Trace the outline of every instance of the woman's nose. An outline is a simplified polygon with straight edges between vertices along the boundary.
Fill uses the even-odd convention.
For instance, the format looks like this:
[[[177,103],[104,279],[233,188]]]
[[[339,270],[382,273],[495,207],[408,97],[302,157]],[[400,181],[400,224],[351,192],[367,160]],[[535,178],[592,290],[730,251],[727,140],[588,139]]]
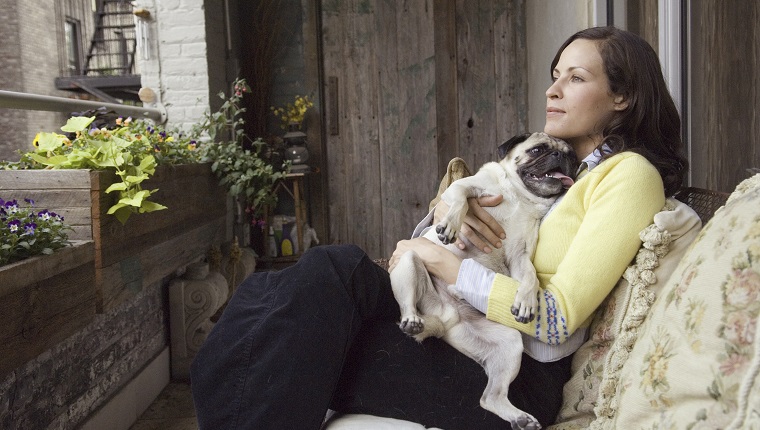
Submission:
[[[554,81],[546,91],[546,97],[549,98],[556,98],[560,97],[560,91],[558,87],[557,81]]]

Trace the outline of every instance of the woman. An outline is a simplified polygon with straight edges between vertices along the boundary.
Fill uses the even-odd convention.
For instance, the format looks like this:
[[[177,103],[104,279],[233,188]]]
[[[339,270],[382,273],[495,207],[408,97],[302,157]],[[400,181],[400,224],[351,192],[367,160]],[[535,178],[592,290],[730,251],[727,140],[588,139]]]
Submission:
[[[584,30],[574,35],[560,48],[551,66],[553,83],[547,91],[547,121],[544,131],[568,141],[586,164],[573,186],[543,221],[534,260],[542,289],[538,323],[516,324],[510,310],[517,282],[452,254],[422,238],[400,242],[391,260],[391,271],[398,256],[412,248],[421,255],[430,272],[454,284],[468,302],[494,320],[522,331],[527,344],[520,373],[510,387],[510,400],[545,425],[552,422],[560,406],[562,387],[569,377],[570,356],[581,343],[593,312],[613,287],[640,246],[638,234],[662,207],[666,196],[678,189],[687,164],[681,156],[680,120],[665,85],[656,54],[646,42],[630,33],[609,27]],[[240,286],[193,363],[191,378],[200,429],[318,429],[328,408],[401,418],[449,430],[505,427],[503,420],[478,406],[486,380],[482,367],[436,338],[417,344],[396,326],[399,315],[386,272],[374,264],[360,249],[351,245],[312,248],[294,266],[279,272],[255,273]],[[467,238],[484,249],[499,245],[498,236],[505,234],[474,204]],[[491,244],[480,241],[472,231],[479,231]]]

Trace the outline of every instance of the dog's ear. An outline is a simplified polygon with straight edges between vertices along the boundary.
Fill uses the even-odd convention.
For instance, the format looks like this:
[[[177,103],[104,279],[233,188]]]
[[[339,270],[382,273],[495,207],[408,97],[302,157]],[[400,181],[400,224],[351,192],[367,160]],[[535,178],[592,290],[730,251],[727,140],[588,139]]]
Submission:
[[[506,141],[499,146],[498,149],[499,160],[503,159],[509,152],[512,148],[528,139],[531,135],[531,133],[527,133],[515,136]]]

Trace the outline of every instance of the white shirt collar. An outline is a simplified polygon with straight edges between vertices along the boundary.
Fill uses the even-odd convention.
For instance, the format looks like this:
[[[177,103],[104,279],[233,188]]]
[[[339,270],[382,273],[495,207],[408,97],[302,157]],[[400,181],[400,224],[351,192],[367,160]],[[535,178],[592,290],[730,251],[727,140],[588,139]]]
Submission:
[[[600,151],[598,147],[583,159],[580,165],[577,174],[586,169],[590,171],[598,165],[601,161],[603,154],[608,154],[612,152],[611,148],[607,144],[603,144]]]

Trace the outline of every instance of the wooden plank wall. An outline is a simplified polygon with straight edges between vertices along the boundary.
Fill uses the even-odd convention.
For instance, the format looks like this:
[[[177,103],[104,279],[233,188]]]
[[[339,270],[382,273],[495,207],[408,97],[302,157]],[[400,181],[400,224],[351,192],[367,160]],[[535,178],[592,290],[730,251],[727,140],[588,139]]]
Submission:
[[[94,252],[93,241],[77,242],[75,247],[64,248],[49,256],[35,257],[4,266],[0,272],[0,325],[4,328],[0,337],[0,380],[13,370],[67,338],[91,322],[96,314],[95,269],[93,264]]]
[[[329,242],[358,244],[374,258],[389,257],[399,239],[408,238],[417,221],[425,215],[449,160],[460,155],[473,167],[494,159],[497,144],[515,134],[524,132],[527,119],[527,91],[523,0],[501,2],[453,0],[403,2],[376,0],[334,0],[322,2],[322,33],[325,81],[336,83],[337,92],[326,88],[324,105],[339,112],[325,112],[325,119],[338,118],[337,134],[331,133],[332,124],[327,124],[326,156],[329,204]]]
[[[760,65],[760,3],[754,0],[738,0],[730,2],[717,2],[709,0],[691,0],[691,7],[691,103],[691,118],[690,141],[692,160],[692,185],[727,192],[732,191],[739,182],[748,177],[747,168],[760,166],[760,87],[757,76]]]
[[[626,5],[627,21],[627,30],[634,32],[643,38],[653,47],[655,51],[658,51],[658,42],[659,38],[658,29],[658,0],[628,0]]]
[[[62,216],[66,224],[73,229],[67,232],[69,240],[93,240],[91,224],[91,212],[92,204],[90,192],[90,172],[86,170],[0,170],[0,198],[7,201],[16,199],[21,207],[30,207],[23,199],[30,199],[34,201],[34,206],[37,211],[46,209]]]

